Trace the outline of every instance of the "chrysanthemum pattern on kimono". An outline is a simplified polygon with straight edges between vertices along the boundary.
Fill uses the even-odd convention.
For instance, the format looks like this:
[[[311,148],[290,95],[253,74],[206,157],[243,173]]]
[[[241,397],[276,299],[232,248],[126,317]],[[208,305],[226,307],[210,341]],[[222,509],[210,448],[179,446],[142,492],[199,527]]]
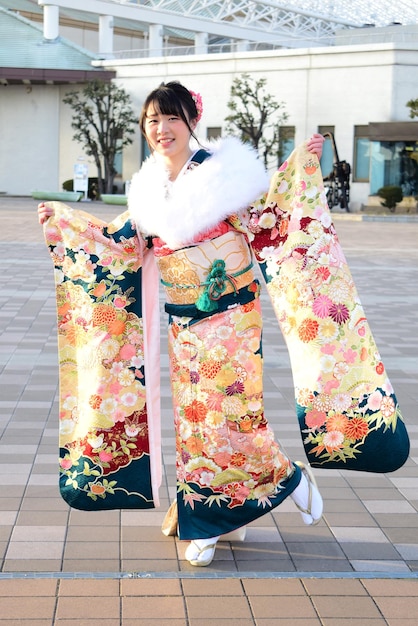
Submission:
[[[273,180],[268,195],[253,206],[248,213],[235,218],[236,225],[240,218],[251,232],[252,246],[261,265],[276,314],[289,349],[295,386],[296,405],[306,451],[311,463],[318,466],[343,466],[374,471],[390,471],[402,465],[408,455],[409,444],[396,397],[371,332],[331,218],[318,165],[306,152],[297,151],[279,170]]]

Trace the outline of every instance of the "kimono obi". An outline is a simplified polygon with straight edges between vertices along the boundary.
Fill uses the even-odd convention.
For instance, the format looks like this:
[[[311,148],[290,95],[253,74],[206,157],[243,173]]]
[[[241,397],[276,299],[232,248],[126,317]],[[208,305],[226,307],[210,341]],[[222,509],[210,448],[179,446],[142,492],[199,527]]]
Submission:
[[[216,302],[223,296],[237,292],[244,287],[250,284],[254,279],[252,256],[247,240],[243,234],[231,230],[226,233],[207,241],[177,250],[166,256],[155,258],[161,274],[161,282],[164,287],[168,303],[177,305],[194,304],[201,310],[210,311],[217,308]]]

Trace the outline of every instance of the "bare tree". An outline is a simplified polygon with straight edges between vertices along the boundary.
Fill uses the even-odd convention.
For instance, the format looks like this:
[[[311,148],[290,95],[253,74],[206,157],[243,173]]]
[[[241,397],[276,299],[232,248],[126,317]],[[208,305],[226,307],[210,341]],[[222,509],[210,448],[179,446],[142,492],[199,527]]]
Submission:
[[[409,100],[406,104],[406,106],[410,108],[410,118],[414,119],[412,118],[418,117],[418,97],[417,99],[413,99]]]
[[[63,98],[63,102],[69,105],[73,111],[72,127],[75,131],[73,139],[83,144],[86,154],[93,157],[97,168],[98,178],[98,195],[105,193],[112,193],[116,171],[114,163],[116,154],[122,151],[123,147],[132,143],[131,135],[134,131],[134,126],[137,122],[132,109],[129,96],[124,90],[113,83],[107,83],[100,81],[92,81],[87,84],[82,91],[70,92]]]
[[[266,92],[265,88],[267,81],[264,77],[257,80],[252,78],[247,72],[234,79],[231,88],[231,97],[228,103],[228,107],[231,112],[225,119],[227,123],[226,132],[233,135],[239,134],[241,139],[252,144],[257,151],[267,167],[270,159],[274,157],[277,163],[283,155],[280,154],[280,127],[288,120],[288,115],[284,110],[285,104],[277,102],[274,96]]]

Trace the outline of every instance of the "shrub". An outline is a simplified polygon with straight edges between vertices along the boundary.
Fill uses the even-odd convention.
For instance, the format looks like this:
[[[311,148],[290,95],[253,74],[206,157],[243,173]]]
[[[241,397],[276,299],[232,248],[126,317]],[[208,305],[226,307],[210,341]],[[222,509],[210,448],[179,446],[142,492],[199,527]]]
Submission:
[[[92,177],[88,179],[88,188],[87,195],[91,200],[95,200],[99,199],[98,194],[98,177]],[[73,178],[68,180],[64,181],[62,186],[65,191],[73,191],[73,187],[74,183]],[[113,188],[113,193],[117,193],[117,188],[115,185]],[[103,183],[104,185],[104,180]]]
[[[377,195],[385,201],[380,204],[389,209],[390,212],[394,212],[397,204],[403,200],[403,195],[401,187],[393,185],[388,185],[381,188],[377,191]]]

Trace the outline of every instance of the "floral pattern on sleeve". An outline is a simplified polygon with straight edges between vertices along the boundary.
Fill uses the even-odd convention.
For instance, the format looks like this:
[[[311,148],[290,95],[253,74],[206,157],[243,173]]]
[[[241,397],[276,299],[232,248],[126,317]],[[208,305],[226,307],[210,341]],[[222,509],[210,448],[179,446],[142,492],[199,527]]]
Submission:
[[[233,219],[248,229],[254,252],[260,264],[275,311],[289,350],[295,387],[296,406],[306,452],[312,465],[374,471],[392,471],[405,463],[409,450],[409,442],[396,397],[370,329],[329,212],[318,161],[304,149],[298,149],[282,166],[273,178],[269,192],[245,213]]]
[[[142,249],[134,227],[125,214],[107,226],[92,216],[57,203],[55,213],[45,227],[45,236],[55,268],[60,384],[59,438],[60,442],[60,486],[63,497],[75,508],[116,508],[131,507],[125,497],[130,493],[132,503],[140,501],[145,508],[153,505],[147,486],[134,485],[134,477],[123,476],[123,469],[138,461],[148,463],[148,437],[144,371],[144,353],[140,295],[135,287],[141,267]]]

